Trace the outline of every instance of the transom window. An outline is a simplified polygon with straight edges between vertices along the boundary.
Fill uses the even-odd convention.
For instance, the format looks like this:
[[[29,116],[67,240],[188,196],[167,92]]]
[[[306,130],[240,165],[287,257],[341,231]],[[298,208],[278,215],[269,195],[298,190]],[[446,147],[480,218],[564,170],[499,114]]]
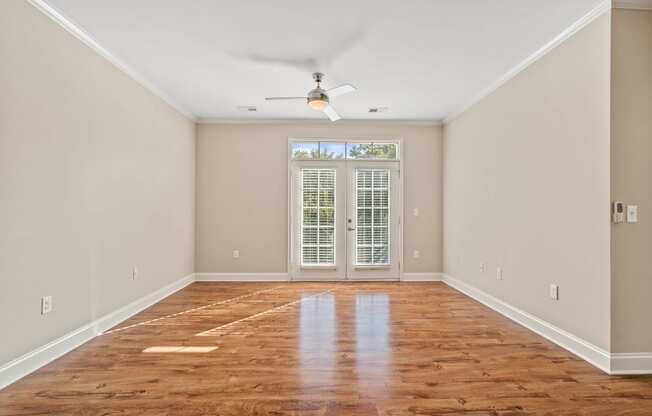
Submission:
[[[292,142],[292,160],[399,160],[399,148],[398,143],[390,143],[384,142],[378,143],[370,142],[366,143],[352,142],[312,141]]]

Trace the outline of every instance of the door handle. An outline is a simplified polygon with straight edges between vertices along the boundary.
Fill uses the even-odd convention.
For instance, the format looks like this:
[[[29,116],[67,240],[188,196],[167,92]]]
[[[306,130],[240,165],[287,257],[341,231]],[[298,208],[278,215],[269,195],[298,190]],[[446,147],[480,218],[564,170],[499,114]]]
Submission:
[[[353,231],[356,229],[354,228],[348,227],[347,230],[349,231]]]

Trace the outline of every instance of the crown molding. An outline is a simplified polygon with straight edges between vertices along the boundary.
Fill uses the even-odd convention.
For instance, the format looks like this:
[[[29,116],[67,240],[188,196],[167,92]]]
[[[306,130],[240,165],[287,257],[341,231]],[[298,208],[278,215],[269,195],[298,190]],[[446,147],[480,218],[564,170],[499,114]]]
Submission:
[[[378,124],[424,126],[438,126],[449,123],[505,84],[534,63],[571,37],[581,29],[612,8],[640,10],[652,10],[652,0],[603,0],[553,39],[497,79],[470,100],[450,113],[444,120],[377,120],[371,119],[339,120],[337,124]],[[189,119],[200,124],[331,124],[329,120],[313,119],[240,119],[198,117],[152,83],[137,71],[103,47],[89,34],[67,17],[51,6],[44,0],[27,0],[33,6],[123,72]]]
[[[620,9],[643,10],[652,10],[652,0],[613,0],[613,8]]]
[[[470,100],[450,113],[443,121],[444,124],[448,124],[457,118],[476,104],[491,94],[533,64],[570,38],[583,28],[608,11],[612,9],[612,0],[603,0],[550,41],[519,63],[493,82]],[[640,2],[644,0],[629,0],[625,2]]]
[[[137,82],[177,111],[192,121],[196,121],[196,116],[178,103],[159,88],[149,81],[141,74],[135,70],[98,43],[94,38],[71,20],[60,12],[51,6],[44,0],[28,0],[29,3],[60,26],[98,54],[107,60],[117,68]]]
[[[262,124],[283,125],[376,125],[401,126],[415,126],[419,127],[438,126],[443,125],[442,120],[434,119],[427,120],[425,119],[421,120],[401,119],[385,119],[381,120],[373,119],[342,119],[335,122],[324,119],[265,119],[261,118],[251,119],[240,119],[201,117],[195,121],[199,124],[253,124],[258,125]]]

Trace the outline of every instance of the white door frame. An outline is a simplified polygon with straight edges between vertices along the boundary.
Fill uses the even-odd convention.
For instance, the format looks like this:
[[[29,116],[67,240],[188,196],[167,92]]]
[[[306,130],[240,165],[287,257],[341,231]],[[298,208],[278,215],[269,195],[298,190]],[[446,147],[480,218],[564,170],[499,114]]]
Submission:
[[[404,254],[404,193],[405,185],[404,162],[405,146],[403,138],[374,138],[346,137],[342,138],[302,137],[289,137],[287,145],[287,176],[288,180],[287,205],[288,212],[287,217],[288,224],[287,263],[287,269],[289,277],[291,281],[304,281],[309,279],[296,279],[294,275],[294,254],[295,252],[293,230],[294,232],[293,203],[294,192],[292,149],[292,144],[298,142],[327,142],[350,143],[399,143],[399,149],[398,157],[399,171],[398,213],[398,278],[393,280],[403,280],[404,272],[404,264],[403,260]],[[341,160],[340,163],[346,164],[346,160]],[[347,279],[343,281],[351,281]]]
[[[399,196],[401,185],[398,161],[383,161],[352,160],[346,165],[347,183],[346,217],[354,221],[353,225],[347,224],[347,228],[351,227],[358,228],[358,224],[355,224],[356,215],[355,204],[356,196],[354,191],[357,187],[355,173],[358,168],[367,169],[379,168],[389,170],[390,180],[389,196],[390,200],[390,218],[394,219],[389,230],[390,238],[390,258],[393,259],[388,266],[356,266],[354,261],[355,251],[356,232],[347,231],[346,235],[347,265],[347,280],[354,281],[370,280],[375,281],[400,280],[400,266],[401,261],[400,252],[401,242],[399,230],[402,215],[399,208],[401,203]],[[393,192],[398,184],[398,192]],[[395,272],[399,277],[394,277]]]

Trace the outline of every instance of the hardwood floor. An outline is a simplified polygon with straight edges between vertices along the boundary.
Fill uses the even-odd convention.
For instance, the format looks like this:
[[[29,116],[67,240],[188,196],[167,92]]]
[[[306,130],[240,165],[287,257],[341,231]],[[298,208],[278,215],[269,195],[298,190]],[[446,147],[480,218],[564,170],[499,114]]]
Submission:
[[[352,415],[652,415],[652,377],[610,377],[575,356],[441,283],[195,283],[20,381],[0,391],[0,415],[313,415],[317,416]]]

